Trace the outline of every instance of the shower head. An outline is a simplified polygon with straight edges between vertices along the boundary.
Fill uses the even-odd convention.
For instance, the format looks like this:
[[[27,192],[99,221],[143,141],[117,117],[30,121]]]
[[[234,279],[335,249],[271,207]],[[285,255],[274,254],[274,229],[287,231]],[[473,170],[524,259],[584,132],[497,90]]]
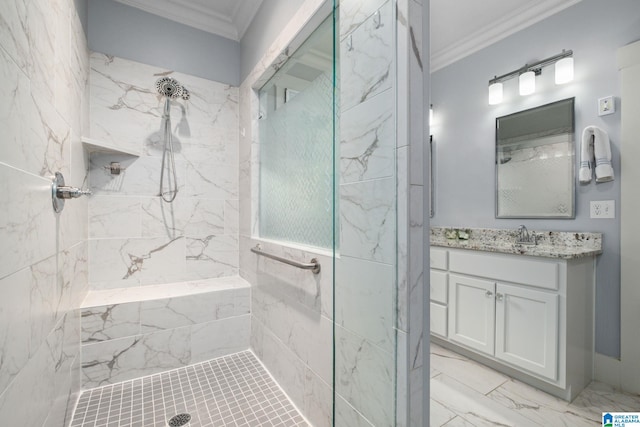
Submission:
[[[170,77],[162,77],[156,81],[156,88],[159,94],[168,97],[166,98],[174,99],[183,96],[184,89],[182,85],[175,79]]]
[[[181,95],[183,100],[189,100],[190,98],[190,93],[188,89],[183,86],[182,85],[183,92],[182,90],[182,95]]]

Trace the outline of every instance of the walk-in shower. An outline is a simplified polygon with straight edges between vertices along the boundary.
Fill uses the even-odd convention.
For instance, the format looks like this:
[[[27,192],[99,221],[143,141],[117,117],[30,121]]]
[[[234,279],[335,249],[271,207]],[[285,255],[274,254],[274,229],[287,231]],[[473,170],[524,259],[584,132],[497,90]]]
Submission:
[[[164,133],[163,137],[164,141],[160,182],[159,194],[165,202],[172,203],[175,199],[178,192],[177,176],[175,164],[174,153],[171,129],[171,121],[170,112],[172,99],[182,98],[184,100],[190,100],[190,92],[174,78],[168,77],[162,77],[156,81],[156,88],[159,94],[165,98],[164,110],[162,118],[164,122]],[[167,176],[165,185],[165,170]]]
[[[304,0],[282,12],[279,0],[246,16],[243,44],[164,20],[174,16],[168,8],[160,17],[117,2],[90,2],[89,44],[72,2],[61,12],[47,2],[16,1],[16,7],[1,8],[0,16],[10,24],[0,45],[6,89],[16,96],[2,98],[13,106],[4,117],[8,140],[0,160],[0,177],[7,194],[0,230],[5,249],[0,267],[0,336],[3,365],[0,371],[0,417],[9,425],[96,427],[115,425],[167,427],[191,417],[189,427],[286,425],[324,427],[423,425],[408,417],[408,409],[425,407],[421,392],[421,321],[422,239],[422,193],[419,165],[424,129],[420,86],[424,57],[420,50],[418,1],[340,2],[336,0]],[[48,49],[47,38],[30,37],[21,18],[25,3],[34,17],[52,16],[69,32],[59,49]],[[64,171],[69,183],[92,190],[94,196],[68,202],[64,212],[52,216],[50,181],[54,168]],[[136,49],[121,50],[123,39],[139,42]],[[33,39],[38,45],[26,51],[19,41]],[[158,45],[158,28],[169,43]],[[158,46],[164,52],[145,64]],[[294,261],[284,264],[263,254]]]

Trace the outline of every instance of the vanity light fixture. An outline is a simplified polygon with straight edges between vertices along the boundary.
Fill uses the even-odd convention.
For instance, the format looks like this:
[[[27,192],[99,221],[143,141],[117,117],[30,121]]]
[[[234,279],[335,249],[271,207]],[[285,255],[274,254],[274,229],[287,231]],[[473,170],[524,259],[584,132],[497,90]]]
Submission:
[[[522,96],[533,94],[535,91],[535,79],[536,73],[532,70],[523,73],[519,75],[519,94]]]
[[[496,105],[501,103],[503,99],[503,83],[499,82],[494,83],[489,85],[489,105]]]
[[[555,65],[555,84],[559,85],[567,83],[573,80],[574,76],[574,64],[573,57],[565,57],[557,62]]]
[[[495,105],[501,103],[503,99],[503,82],[511,79],[517,77],[519,78],[519,93],[523,96],[529,95],[535,92],[535,77],[541,74],[544,67],[555,64],[555,84],[562,84],[567,83],[573,80],[573,50],[563,50],[561,53],[532,64],[526,64],[521,68],[510,72],[500,76],[496,76],[489,81],[489,105]]]

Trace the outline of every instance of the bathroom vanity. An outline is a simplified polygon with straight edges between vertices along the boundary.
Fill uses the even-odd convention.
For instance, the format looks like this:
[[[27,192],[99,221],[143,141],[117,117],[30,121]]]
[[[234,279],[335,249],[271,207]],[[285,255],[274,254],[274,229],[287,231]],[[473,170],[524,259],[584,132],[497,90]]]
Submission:
[[[470,229],[461,230],[459,235],[468,239],[450,238],[457,235],[456,230],[433,227],[431,231],[430,281],[431,285],[430,302],[431,336],[434,342],[456,351],[563,399],[572,400],[592,380],[593,366],[593,350],[595,267],[595,256],[601,252],[601,237],[600,233],[548,232],[537,232],[538,245],[516,245],[516,230]]]

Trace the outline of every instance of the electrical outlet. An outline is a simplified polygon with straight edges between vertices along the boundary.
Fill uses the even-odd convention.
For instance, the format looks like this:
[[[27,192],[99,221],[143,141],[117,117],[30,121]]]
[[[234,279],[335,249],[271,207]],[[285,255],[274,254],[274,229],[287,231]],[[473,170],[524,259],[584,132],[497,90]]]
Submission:
[[[613,96],[607,96],[598,100],[598,115],[601,116],[613,114],[615,113],[615,101]]]
[[[607,200],[605,201],[590,201],[590,218],[602,219],[605,218],[615,218],[615,200]]]

